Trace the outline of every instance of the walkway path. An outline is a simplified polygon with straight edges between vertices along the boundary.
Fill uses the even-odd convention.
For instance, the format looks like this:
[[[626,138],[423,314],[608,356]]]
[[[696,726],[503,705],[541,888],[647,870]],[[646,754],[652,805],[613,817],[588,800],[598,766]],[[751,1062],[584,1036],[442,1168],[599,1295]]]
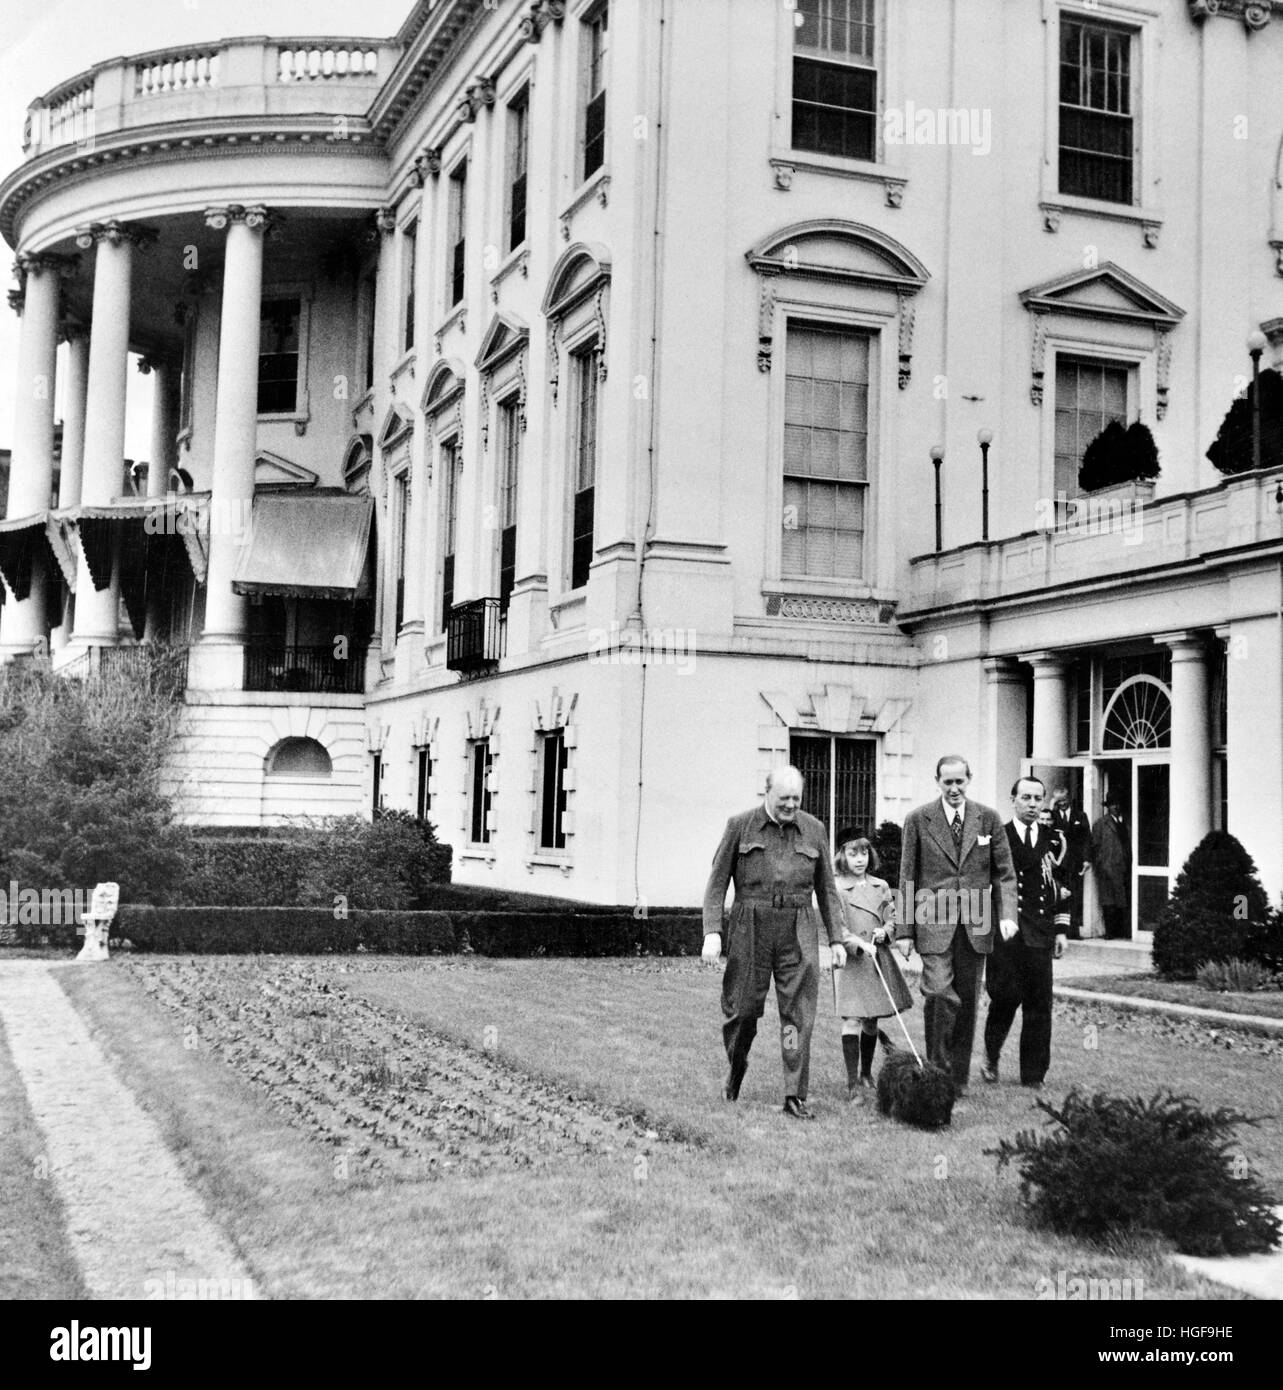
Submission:
[[[248,1273],[183,1176],[157,1128],[118,1077],[56,980],[59,971],[87,967],[20,959],[0,964],[0,1017],[16,1067],[24,1082],[36,1123],[44,1135],[51,1172],[66,1214],[69,1241],[88,1288],[98,1298],[253,1297],[253,1285]]]

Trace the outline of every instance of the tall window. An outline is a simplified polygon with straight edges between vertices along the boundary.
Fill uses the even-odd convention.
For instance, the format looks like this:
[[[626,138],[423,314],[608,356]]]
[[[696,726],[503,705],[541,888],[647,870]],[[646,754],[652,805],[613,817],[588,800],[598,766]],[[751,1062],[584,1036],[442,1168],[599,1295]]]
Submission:
[[[193,419],[194,380],[197,315],[195,309],[186,307],[182,322],[183,332],[183,350],[180,383],[180,398],[179,421],[181,431],[191,431]]]
[[[447,217],[447,307],[452,307],[463,301],[465,286],[467,161],[463,158],[452,172],[449,179]]]
[[[443,496],[442,587],[441,631],[447,630],[454,599],[454,579],[459,482],[462,461],[459,442],[457,438],[443,445],[441,456],[444,492]]]
[[[363,387],[366,391],[374,385],[376,335],[375,312],[377,297],[377,271],[371,271],[361,282],[359,316],[362,326],[363,337],[361,362],[363,370]]]
[[[565,848],[566,840],[564,821],[566,806],[565,776],[568,756],[563,731],[559,730],[543,734],[539,737],[541,799],[540,804],[540,849],[561,850]]]
[[[1127,425],[1129,369],[1125,365],[1058,355],[1056,365],[1054,495],[1079,496],[1078,473],[1086,448],[1111,420]]]
[[[593,553],[594,500],[597,453],[597,378],[596,346],[595,342],[570,355],[573,397],[572,438],[572,488],[573,496],[571,526],[572,533],[570,587],[576,589],[586,585]]]
[[[792,108],[792,144],[794,149],[872,161],[876,154],[877,82],[874,49],[874,0],[797,0],[795,19]]]
[[[823,821],[831,837],[848,826],[869,832],[875,828],[876,802],[876,746],[874,740],[835,736],[793,735],[790,740],[790,760],[804,776],[803,809]]]
[[[395,598],[394,631],[399,632],[404,619],[404,605],[407,539],[409,517],[409,481],[407,473],[400,473],[393,478],[393,490],[395,562]]]
[[[371,801],[372,811],[376,816],[382,807],[382,762],[381,753],[376,752],[371,755]]]
[[[420,821],[427,820],[431,807],[430,781],[432,772],[430,748],[422,745],[417,751],[416,764],[416,816]]]
[[[1131,49],[1131,35],[1120,29],[1064,17],[1060,25],[1059,186],[1061,193],[1121,203],[1132,203],[1135,160]]]
[[[469,745],[469,814],[470,844],[488,844],[491,840],[490,815],[492,796],[489,784],[489,777],[493,761],[488,738],[471,741]]]
[[[522,244],[526,238],[529,96],[528,89],[524,89],[508,104],[507,131],[507,250],[512,251]]]
[[[415,293],[418,221],[410,221],[403,230],[403,252],[402,263],[403,285],[403,351],[408,352],[414,347]]]
[[[506,612],[515,580],[515,566],[520,439],[519,398],[513,395],[498,406],[499,480],[498,512],[499,534],[499,591],[500,611]]]
[[[583,144],[583,178],[587,179],[603,165],[605,156],[606,70],[608,7],[603,3],[583,24],[584,79],[584,104],[582,116]]]
[[[298,390],[301,301],[297,297],[266,300],[261,305],[257,403],[257,413],[261,415],[295,412]]]
[[[867,481],[869,338],[868,334],[800,325],[788,326],[784,443],[783,526],[781,572],[800,576],[857,579],[863,577]]]

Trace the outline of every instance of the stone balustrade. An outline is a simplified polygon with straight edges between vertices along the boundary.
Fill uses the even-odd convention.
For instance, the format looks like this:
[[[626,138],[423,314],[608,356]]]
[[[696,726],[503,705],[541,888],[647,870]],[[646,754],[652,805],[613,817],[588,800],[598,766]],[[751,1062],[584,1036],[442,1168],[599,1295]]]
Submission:
[[[110,60],[72,77],[30,103],[24,125],[23,149],[29,159],[68,144],[86,145],[108,134],[177,120],[314,114],[318,87],[324,87],[326,114],[362,116],[399,57],[400,46],[387,38],[231,38],[212,45],[186,45]]]

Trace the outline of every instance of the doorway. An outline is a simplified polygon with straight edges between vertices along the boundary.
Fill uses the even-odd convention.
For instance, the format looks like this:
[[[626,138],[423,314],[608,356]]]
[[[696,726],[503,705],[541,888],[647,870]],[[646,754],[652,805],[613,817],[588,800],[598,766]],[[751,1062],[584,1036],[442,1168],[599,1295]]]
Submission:
[[[1167,753],[1097,758],[1097,799],[1090,812],[1093,826],[1104,813],[1105,801],[1113,795],[1121,804],[1121,814],[1130,850],[1127,919],[1132,939],[1152,940],[1153,925],[1168,901],[1172,875],[1170,860],[1170,762]]]

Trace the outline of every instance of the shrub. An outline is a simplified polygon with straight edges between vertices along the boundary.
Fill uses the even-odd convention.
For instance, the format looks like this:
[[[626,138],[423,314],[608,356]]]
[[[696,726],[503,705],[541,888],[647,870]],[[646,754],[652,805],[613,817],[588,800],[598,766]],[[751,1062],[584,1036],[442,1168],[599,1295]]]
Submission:
[[[1138,480],[1149,480],[1157,477],[1161,471],[1157,448],[1151,432],[1146,425],[1138,421],[1125,428],[1117,421],[1111,421],[1088,445],[1080,465],[1078,481],[1081,489],[1087,491]]]
[[[0,882],[42,888],[88,889],[101,880],[119,882],[122,896],[137,901],[166,901],[181,873],[181,833],[172,823],[171,805],[162,785],[162,765],[176,731],[178,712],[171,684],[161,678],[173,665],[165,649],[140,647],[128,668],[111,667],[87,680],[54,674],[47,664],[34,661],[11,663],[0,675]]]
[[[880,860],[880,867],[876,874],[883,879],[894,889],[898,885],[902,848],[902,827],[894,821],[888,820],[879,823],[871,838]]]
[[[1269,964],[1278,951],[1278,931],[1252,858],[1235,837],[1223,831],[1212,831],[1194,848],[1177,878],[1171,898],[1155,922],[1152,953],[1155,970],[1165,978],[1193,979],[1202,963],[1236,958]]]
[[[1059,1108],[1043,1100],[1038,1105],[1060,1129],[1054,1133],[1026,1131],[984,1152],[997,1158],[999,1170],[1012,1161],[1020,1167],[1021,1196],[1034,1221],[1059,1233],[1097,1240],[1118,1233],[1157,1233],[1171,1238],[1180,1252],[1203,1256],[1271,1251],[1282,1227],[1257,1176],[1231,1148],[1230,1133],[1237,1124],[1256,1122],[1232,1110],[1203,1111],[1189,1098],[1161,1092],[1150,1098],[1122,1098],[1100,1093],[1088,1096],[1074,1089]]]
[[[1233,401],[1218,430],[1216,438],[1206,451],[1206,456],[1222,474],[1232,475],[1251,470],[1253,465],[1252,443],[1253,389],[1250,384],[1245,393]],[[1262,464],[1267,467],[1283,462],[1283,378],[1277,370],[1267,369],[1260,373],[1261,429],[1261,446]]]
[[[1269,973],[1259,962],[1230,958],[1223,961],[1209,960],[1199,967],[1197,974],[1197,983],[1205,989],[1221,992],[1249,992],[1266,987],[1270,979]]]

